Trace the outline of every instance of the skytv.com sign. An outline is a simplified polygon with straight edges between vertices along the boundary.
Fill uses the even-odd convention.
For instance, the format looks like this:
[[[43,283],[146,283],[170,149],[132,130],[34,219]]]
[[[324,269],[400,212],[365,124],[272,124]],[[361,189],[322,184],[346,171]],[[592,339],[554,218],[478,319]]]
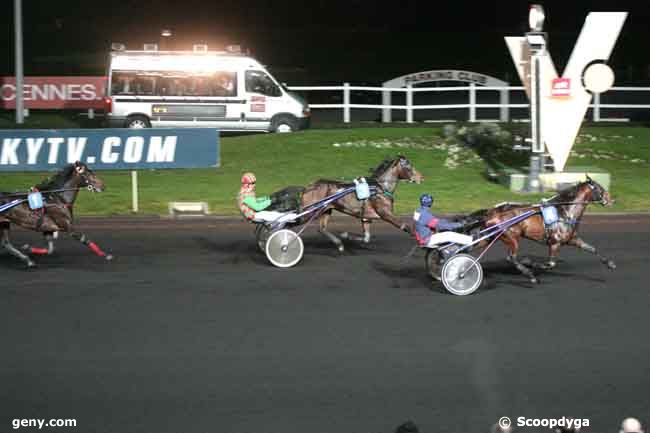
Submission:
[[[184,168],[219,167],[219,139],[217,130],[206,128],[184,128],[182,129],[153,129],[141,130],[119,129],[82,130],[0,130],[0,171],[39,171],[56,170],[67,164],[80,161],[97,170],[105,169]]]

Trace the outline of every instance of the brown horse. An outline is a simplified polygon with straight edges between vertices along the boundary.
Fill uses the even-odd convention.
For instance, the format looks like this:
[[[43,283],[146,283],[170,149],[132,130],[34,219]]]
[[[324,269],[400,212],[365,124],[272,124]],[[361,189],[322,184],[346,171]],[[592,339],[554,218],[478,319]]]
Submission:
[[[538,265],[542,269],[551,269],[556,266],[560,247],[564,245],[570,245],[598,256],[601,262],[613,270],[617,267],[613,261],[599,254],[595,247],[591,246],[578,236],[578,230],[581,219],[589,203],[599,203],[604,206],[610,206],[614,203],[608,192],[599,184],[587,176],[585,181],[564,190],[542,204],[542,206],[554,206],[557,210],[559,220],[553,224],[547,227],[541,214],[537,213],[506,230],[499,238],[505,245],[509,252],[508,259],[523,274],[533,283],[538,283],[538,280],[526,265],[532,265],[518,258],[520,239],[525,238],[547,244],[549,257],[547,263]],[[513,204],[505,203],[492,209],[475,212],[472,216],[482,216],[482,228],[488,228],[504,222],[518,215],[540,206],[528,204]],[[488,241],[482,241],[481,246],[485,246]]]
[[[67,166],[50,178],[35,186],[34,190],[42,191],[45,205],[41,210],[32,210],[27,203],[16,206],[0,216],[0,246],[7,250],[10,254],[20,259],[29,267],[34,267],[35,263],[31,260],[29,256],[20,251],[11,244],[9,237],[10,224],[14,224],[29,230],[37,231],[43,233],[47,243],[47,248],[38,248],[27,245],[23,246],[23,251],[36,255],[51,255],[54,251],[54,232],[65,232],[88,247],[97,255],[111,261],[112,256],[105,253],[93,242],[88,239],[84,233],[74,230],[73,223],[73,208],[79,189],[86,188],[92,191],[102,192],[105,188],[104,182],[91,170],[84,163],[76,162]],[[15,194],[7,194],[5,196],[15,196]]]
[[[375,188],[376,193],[366,200],[362,201],[358,200],[355,194],[349,194],[334,202],[319,217],[319,231],[334,243],[341,252],[345,249],[340,238],[327,230],[328,223],[333,209],[361,220],[363,235],[344,233],[339,234],[341,238],[362,241],[366,243],[370,241],[369,225],[371,221],[380,219],[388,222],[396,227],[409,233],[411,232],[411,226],[404,223],[393,215],[394,194],[400,180],[421,183],[424,177],[416,170],[408,159],[400,155],[393,159],[387,159],[374,169],[368,179],[368,183]],[[338,181],[321,179],[307,186],[302,195],[301,204],[303,208],[334,194],[344,188],[354,185]]]

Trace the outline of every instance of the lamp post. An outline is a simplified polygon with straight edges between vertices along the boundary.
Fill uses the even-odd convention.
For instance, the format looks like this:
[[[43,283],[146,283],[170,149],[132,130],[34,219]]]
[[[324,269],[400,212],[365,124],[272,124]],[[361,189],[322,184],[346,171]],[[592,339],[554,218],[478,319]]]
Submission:
[[[167,40],[171,37],[173,33],[170,29],[162,29],[160,35],[160,47],[161,51],[165,51],[168,49],[167,44]]]
[[[16,113],[15,115],[17,124],[24,124],[24,97],[23,93],[24,85],[23,56],[22,17],[22,0],[14,0],[14,17],[15,39],[15,106]]]
[[[530,50],[530,104],[531,126],[531,147],[532,153],[530,158],[529,173],[526,188],[527,192],[538,192],[542,190],[542,186],[540,180],[540,175],[544,170],[544,157],[545,145],[543,137],[541,133],[542,117],[541,105],[542,101],[541,94],[541,82],[542,72],[540,66],[542,58],[548,56],[548,52],[546,48],[547,42],[547,34],[542,31],[545,18],[543,6],[534,4],[530,6],[529,15],[529,23],[530,31],[526,33],[526,37]]]

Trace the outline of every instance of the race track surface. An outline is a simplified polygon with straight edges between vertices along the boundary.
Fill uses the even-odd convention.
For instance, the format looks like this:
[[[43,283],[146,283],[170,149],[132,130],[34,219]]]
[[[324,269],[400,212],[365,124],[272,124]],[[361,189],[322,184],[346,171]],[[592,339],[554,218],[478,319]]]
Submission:
[[[496,246],[483,263],[488,283],[473,296],[461,297],[445,294],[426,276],[422,254],[402,262],[412,243],[406,235],[382,223],[372,224],[374,237],[370,248],[353,244],[341,255],[311,228],[305,233],[305,259],[292,269],[276,269],[256,250],[251,226],[235,220],[200,219],[179,222],[143,219],[83,220],[81,225],[94,240],[115,254],[114,262],[104,262],[70,239],[59,239],[56,255],[37,259],[40,268],[26,272],[12,257],[0,254],[0,348],[0,432],[12,431],[12,418],[76,418],[78,428],[41,430],[61,432],[140,432],[371,433],[392,432],[399,423],[412,419],[423,432],[486,432],[502,416],[589,418],[592,432],[616,432],[621,419],[632,415],[647,421],[650,414],[650,341],[648,337],[650,216],[588,217],[582,227],[583,237],[617,262],[618,269],[612,273],[589,254],[565,248],[557,271],[540,273],[541,284],[534,287],[505,262],[502,246]],[[39,239],[34,233],[15,231],[12,236],[17,245]],[[546,253],[540,246],[526,242],[523,252],[540,257]],[[549,431],[522,427],[515,431]],[[347,217],[334,217],[346,226]]]

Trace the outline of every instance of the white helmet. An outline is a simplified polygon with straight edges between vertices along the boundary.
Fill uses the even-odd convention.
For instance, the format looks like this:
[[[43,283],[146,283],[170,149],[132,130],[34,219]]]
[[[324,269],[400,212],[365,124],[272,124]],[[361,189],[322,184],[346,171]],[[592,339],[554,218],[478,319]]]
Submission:
[[[643,433],[642,427],[640,422],[638,419],[629,417],[622,421],[620,433]]]

